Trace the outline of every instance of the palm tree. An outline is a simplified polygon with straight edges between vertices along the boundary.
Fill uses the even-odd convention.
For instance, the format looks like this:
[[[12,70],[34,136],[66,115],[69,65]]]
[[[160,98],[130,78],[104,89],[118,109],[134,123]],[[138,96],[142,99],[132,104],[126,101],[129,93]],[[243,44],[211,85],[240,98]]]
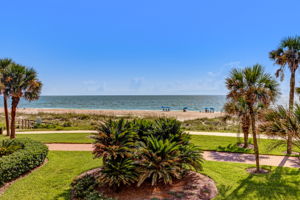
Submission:
[[[229,91],[227,97],[234,99],[244,99],[248,107],[251,121],[251,125],[253,137],[254,148],[256,161],[256,172],[260,172],[259,157],[259,149],[257,140],[256,125],[256,121],[257,115],[260,110],[269,106],[271,102],[274,102],[279,92],[278,88],[278,84],[275,79],[272,78],[270,74],[264,72],[263,66],[257,64],[252,67],[247,67],[243,70],[235,69],[232,70],[229,78],[226,79],[226,84]]]
[[[10,96],[12,101],[11,108],[11,131],[10,138],[15,138],[15,124],[16,110],[18,105],[21,98],[23,98],[29,101],[36,100],[39,98],[42,86],[42,83],[38,80],[36,71],[35,70],[31,68],[27,68],[24,66],[17,64],[13,64],[8,67],[7,72],[6,72],[8,76],[7,81],[7,89],[8,93]]]
[[[236,116],[239,120],[240,118],[240,123],[241,125],[244,137],[244,148],[246,148],[248,147],[248,143],[250,124],[250,117],[249,110],[245,101],[246,100],[240,99],[237,100],[231,99],[224,105],[224,109],[227,114],[230,115]]]
[[[6,86],[7,73],[5,73],[8,67],[9,66],[13,63],[11,59],[5,58],[4,59],[0,59],[0,70],[1,76],[0,81],[1,87],[0,91],[3,95],[4,107],[5,118],[6,128],[6,133],[8,137],[10,132],[9,125],[9,117],[7,101],[8,95],[6,90]]]
[[[284,70],[287,65],[291,74],[290,77],[289,105],[289,110],[292,111],[294,104],[295,82],[295,75],[297,70],[299,66],[300,58],[300,39],[299,35],[294,37],[289,37],[281,41],[281,42],[278,49],[274,50],[269,53],[269,57],[273,60],[274,60],[276,64],[280,65],[280,68],[276,71],[276,76],[281,78],[282,81],[284,78]],[[291,155],[292,149],[292,135],[288,133],[287,146],[287,153]]]
[[[279,106],[274,109],[270,110],[264,114],[264,119],[263,123],[259,126],[260,131],[263,133],[268,134],[273,136],[277,136],[281,137],[285,139],[288,134],[292,134],[293,138],[293,144],[300,149],[300,105],[296,104],[292,112],[282,106]]]

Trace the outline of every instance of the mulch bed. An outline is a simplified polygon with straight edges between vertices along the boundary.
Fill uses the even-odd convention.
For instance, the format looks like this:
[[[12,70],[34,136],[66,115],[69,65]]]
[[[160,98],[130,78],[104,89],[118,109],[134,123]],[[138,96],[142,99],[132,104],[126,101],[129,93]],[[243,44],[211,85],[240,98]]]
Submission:
[[[162,184],[155,186],[151,186],[151,184],[146,182],[138,188],[134,185],[125,187],[117,193],[106,187],[97,188],[98,191],[108,197],[111,197],[120,200],[146,200],[157,199],[180,200],[208,200],[214,198],[218,193],[216,185],[214,181],[210,178],[206,176],[195,172],[191,171],[186,174],[183,179],[174,181],[172,185],[166,185]],[[101,169],[99,168],[83,173],[86,174],[95,174],[100,173]]]
[[[248,147],[245,149],[251,149],[249,150],[254,149],[254,145],[252,144],[248,144]],[[244,144],[243,143],[239,143],[238,145],[239,147],[244,148]]]
[[[252,174],[266,174],[270,172],[269,170],[261,168],[259,172],[257,172],[255,167],[251,168],[247,168],[246,171]]]

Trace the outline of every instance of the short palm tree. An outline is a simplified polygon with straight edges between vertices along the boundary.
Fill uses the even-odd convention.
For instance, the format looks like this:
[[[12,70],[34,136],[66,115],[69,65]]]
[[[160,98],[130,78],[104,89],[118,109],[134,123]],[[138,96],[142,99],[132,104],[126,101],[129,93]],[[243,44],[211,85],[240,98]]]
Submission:
[[[38,79],[37,74],[35,70],[31,68],[27,68],[24,66],[17,64],[13,64],[8,67],[8,68],[6,72],[7,74],[7,91],[10,97],[12,102],[11,107],[11,131],[10,138],[15,138],[15,120],[17,107],[19,103],[21,98],[25,98],[24,99],[29,101],[36,100],[39,98],[41,92],[42,84]]]
[[[279,48],[270,52],[269,57],[273,60],[274,60],[276,64],[280,65],[280,67],[277,71],[275,76],[280,77],[282,81],[284,77],[284,70],[287,65],[291,74],[290,77],[289,105],[289,109],[290,111],[293,109],[294,105],[295,82],[295,80],[296,72],[299,66],[300,58],[300,39],[299,35],[294,37],[289,37],[281,41]],[[292,136],[288,134],[287,145],[287,152],[289,155],[292,151]]]
[[[134,183],[138,180],[138,176],[139,176],[137,169],[137,165],[132,159],[126,158],[124,159],[120,157],[116,159],[112,159],[104,165],[101,171],[101,173],[97,180],[102,186],[107,186],[107,185],[112,188],[116,191],[120,191],[119,190],[121,186],[130,185]]]
[[[229,99],[229,101],[224,105],[224,109],[227,114],[230,115],[236,116],[239,120],[240,118],[240,122],[242,129],[244,137],[244,148],[246,148],[248,147],[248,143],[250,124],[250,116],[248,107],[244,99]]]
[[[135,141],[137,137],[137,133],[132,130],[134,130],[132,124],[128,121],[123,120],[125,119],[119,119],[121,120],[114,121],[110,119],[99,127],[99,132],[92,137],[95,139],[94,145],[94,149],[93,154],[94,152],[95,157],[102,157],[105,164],[107,160],[116,159],[119,157],[124,158],[130,157],[133,153],[132,149],[135,147]]]
[[[182,173],[180,154],[180,146],[178,143],[169,141],[168,139],[164,140],[162,139],[158,139],[152,136],[150,136],[145,144],[142,142],[138,152],[141,160],[140,164],[140,168],[141,174],[139,179],[138,186],[140,186],[146,179],[150,179],[152,185],[156,185],[158,182],[162,181],[166,184],[171,184],[174,178],[180,179],[182,175],[181,171]]]
[[[282,106],[279,106],[273,109],[267,111],[264,115],[264,119],[263,123],[259,126],[260,131],[263,133],[268,134],[274,136],[279,136],[285,139],[287,139],[286,138],[288,134],[292,134],[293,138],[293,144],[300,149],[300,105],[296,104],[292,112]]]
[[[8,137],[10,133],[9,123],[9,119],[8,106],[7,101],[8,97],[6,85],[7,75],[6,71],[8,67],[12,64],[13,64],[13,61],[11,59],[5,58],[4,59],[0,59],[0,71],[1,75],[0,82],[1,86],[0,91],[2,95],[3,93],[4,109],[5,117],[6,129],[6,133]]]
[[[247,67],[243,70],[235,69],[232,70],[229,78],[226,79],[226,84],[229,91],[228,96],[229,98],[236,99],[242,98],[246,101],[249,111],[251,121],[251,125],[253,137],[254,148],[256,161],[256,171],[258,172],[260,171],[259,158],[259,149],[257,140],[256,125],[256,121],[257,115],[260,110],[269,106],[271,102],[274,102],[279,93],[278,84],[275,79],[272,78],[270,74],[264,72],[263,66],[257,64],[252,67]]]

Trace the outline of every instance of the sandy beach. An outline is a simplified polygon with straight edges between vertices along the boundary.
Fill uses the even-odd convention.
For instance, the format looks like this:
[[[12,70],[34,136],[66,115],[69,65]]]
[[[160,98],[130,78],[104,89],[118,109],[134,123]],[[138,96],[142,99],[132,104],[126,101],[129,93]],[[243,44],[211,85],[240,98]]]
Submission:
[[[201,118],[213,118],[221,116],[225,115],[223,114],[225,113],[217,112],[211,113],[207,113],[196,111],[189,111],[185,112],[181,111],[170,111],[166,112],[155,110],[94,110],[72,109],[62,109],[34,108],[18,108],[18,112],[28,114],[49,113],[57,113],[61,114],[66,113],[90,114],[95,114],[109,116],[120,116],[118,117],[125,116],[147,117],[170,117],[175,118],[181,121],[190,120]],[[1,112],[3,112],[3,109],[1,109]]]

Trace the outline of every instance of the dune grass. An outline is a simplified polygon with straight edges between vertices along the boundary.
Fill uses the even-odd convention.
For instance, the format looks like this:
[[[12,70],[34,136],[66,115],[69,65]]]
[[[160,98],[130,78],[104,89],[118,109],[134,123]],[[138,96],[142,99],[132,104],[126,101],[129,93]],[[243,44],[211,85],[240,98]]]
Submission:
[[[219,190],[219,195],[214,200],[226,199],[231,200],[253,200],[257,199],[268,200],[275,199],[296,200],[300,195],[300,171],[295,168],[269,167],[264,167],[272,171],[268,174],[254,175],[247,173],[245,169],[253,165],[231,163],[206,161],[204,164],[204,169],[203,173],[214,179]],[[23,200],[65,200],[69,199],[70,191],[70,184],[73,178],[85,171],[100,166],[102,162],[98,159],[93,160],[90,152],[72,152],[50,151],[48,163],[28,176],[15,182],[0,198],[2,200],[22,199]]]

